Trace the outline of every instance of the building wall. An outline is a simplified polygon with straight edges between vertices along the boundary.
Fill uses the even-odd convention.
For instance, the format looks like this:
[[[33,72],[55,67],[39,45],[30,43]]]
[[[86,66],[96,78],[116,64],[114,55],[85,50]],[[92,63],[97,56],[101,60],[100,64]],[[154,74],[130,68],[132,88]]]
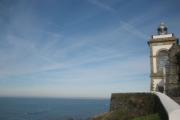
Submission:
[[[152,56],[156,56],[152,58],[153,62],[153,73],[157,73],[157,60],[158,52],[162,50],[169,50],[172,46],[172,44],[167,44],[169,45],[164,45],[152,46]]]
[[[153,91],[157,91],[157,85],[163,81],[164,80],[164,76],[163,72],[159,72],[158,69],[159,65],[158,64],[158,55],[160,51],[164,50],[168,51],[173,45],[177,43],[177,38],[173,36],[169,37],[162,38],[162,35],[161,38],[153,38],[152,36],[152,38],[148,43],[150,47],[150,54],[151,70],[151,75],[150,73],[151,79],[151,90]]]
[[[167,85],[166,83],[167,89],[167,93],[168,95],[173,97],[176,96],[180,96],[180,73],[179,75],[180,71],[180,65],[178,63],[177,55],[179,55],[180,53],[180,45],[174,44],[170,50],[169,51],[169,65],[167,69]]]

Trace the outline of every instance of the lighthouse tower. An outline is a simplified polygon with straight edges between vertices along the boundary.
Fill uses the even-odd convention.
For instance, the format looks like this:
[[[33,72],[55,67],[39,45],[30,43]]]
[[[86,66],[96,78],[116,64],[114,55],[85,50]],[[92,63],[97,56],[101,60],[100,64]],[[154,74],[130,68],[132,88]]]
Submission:
[[[168,29],[166,25],[164,23],[160,23],[159,27],[157,29],[157,35],[152,35],[151,39],[148,42],[148,44],[150,48],[150,58],[151,74],[150,73],[151,81],[151,91],[158,91],[162,90],[162,87],[164,90],[165,82],[165,74],[164,69],[168,66],[169,62],[168,52],[172,45],[177,44],[178,40],[173,34],[174,33],[168,33]]]

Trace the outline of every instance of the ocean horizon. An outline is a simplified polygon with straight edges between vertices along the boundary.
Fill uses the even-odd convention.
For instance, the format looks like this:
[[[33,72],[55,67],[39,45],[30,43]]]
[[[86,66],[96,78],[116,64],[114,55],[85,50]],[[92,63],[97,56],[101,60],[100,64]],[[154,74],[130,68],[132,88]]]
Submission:
[[[48,98],[42,97],[44,98],[38,97],[0,97],[0,120],[87,120],[95,116],[109,111],[109,99],[105,99],[85,98]]]

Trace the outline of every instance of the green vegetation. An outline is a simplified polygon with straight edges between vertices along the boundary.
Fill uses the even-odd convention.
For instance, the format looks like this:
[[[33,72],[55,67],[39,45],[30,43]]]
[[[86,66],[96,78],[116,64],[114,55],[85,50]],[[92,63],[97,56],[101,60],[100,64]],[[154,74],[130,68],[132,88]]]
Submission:
[[[149,115],[140,117],[138,117],[131,120],[160,120],[160,116],[157,114],[153,114]]]
[[[121,111],[112,111],[114,112],[110,112],[103,115],[97,117],[92,120],[161,120],[159,115],[157,114],[152,114],[144,116],[136,116],[136,114],[131,113],[131,114],[127,112]]]
[[[128,120],[134,118],[133,115],[128,115],[128,112],[122,111],[117,111],[119,110],[115,111],[112,111],[105,114],[97,117],[92,120]]]

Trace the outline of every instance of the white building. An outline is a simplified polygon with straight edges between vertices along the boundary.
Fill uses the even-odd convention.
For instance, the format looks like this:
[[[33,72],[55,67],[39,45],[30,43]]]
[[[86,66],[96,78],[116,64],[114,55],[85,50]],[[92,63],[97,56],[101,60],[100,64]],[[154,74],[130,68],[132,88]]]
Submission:
[[[166,73],[167,75],[166,68],[170,66],[168,66],[170,61],[169,60],[169,51],[173,45],[178,45],[178,40],[174,35],[173,33],[168,33],[168,29],[165,25],[164,23],[161,23],[159,27],[157,29],[157,35],[152,35],[152,37],[148,42],[148,44],[150,48],[150,58],[151,72],[150,77],[151,75],[151,91],[163,91],[167,88],[164,87],[168,84],[165,83],[169,81],[170,80],[166,81],[167,78]]]

